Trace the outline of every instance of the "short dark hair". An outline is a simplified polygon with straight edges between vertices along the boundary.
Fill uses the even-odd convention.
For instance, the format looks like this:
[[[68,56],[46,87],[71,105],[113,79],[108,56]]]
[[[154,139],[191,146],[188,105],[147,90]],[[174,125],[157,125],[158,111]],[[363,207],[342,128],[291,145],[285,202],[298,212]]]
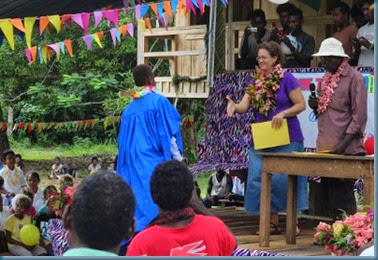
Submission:
[[[251,15],[251,19],[252,21],[255,17],[259,17],[264,21],[266,21],[266,17],[265,12],[261,9],[256,9],[252,11]]]
[[[13,150],[7,149],[5,151],[4,149],[3,156],[3,160],[5,161],[7,156],[10,155],[14,155],[15,157],[15,152]]]
[[[19,157],[20,159],[21,160],[22,160],[22,156],[19,154],[15,154],[15,157]]]
[[[71,208],[72,220],[72,226],[81,241],[91,248],[102,250],[107,250],[112,249],[118,245],[133,226],[134,222],[135,201],[133,193],[128,184],[118,175],[111,172],[104,171],[99,172],[87,177],[79,186],[75,193]]]
[[[91,161],[92,163],[95,159],[96,160],[98,161],[98,157],[94,156],[95,157],[92,157]]]
[[[152,175],[150,184],[151,188],[151,193],[153,200],[162,210],[171,211],[182,209],[188,206],[191,198],[194,187],[193,177],[188,167],[182,163],[178,161],[174,160],[169,160],[158,165],[155,169]]]
[[[57,158],[60,162],[61,160],[61,158],[57,156],[53,159],[56,160]]]
[[[334,5],[332,10],[339,9],[342,14],[347,14],[347,15],[349,19],[350,13],[350,9],[349,5],[344,2],[340,1],[338,2]]]
[[[284,62],[285,58],[285,56],[280,46],[277,42],[273,41],[268,41],[270,42],[264,42],[258,45],[258,50],[262,49],[266,49],[264,50],[268,51],[269,55],[273,57],[277,57],[276,65],[277,64],[281,64]]]
[[[295,8],[297,8],[294,4],[290,3],[286,3],[284,4],[278,5],[276,9],[276,13],[279,15],[283,12],[291,12],[289,11]]]
[[[133,75],[136,86],[143,86],[149,83],[150,79],[154,77],[153,71],[152,70],[150,66],[145,64],[141,64],[141,65],[136,66],[133,71]]]
[[[32,172],[28,172],[26,175],[26,179],[27,178],[30,176],[34,177],[35,178],[39,181],[40,181],[40,177],[38,173],[34,171],[30,171]]]
[[[294,8],[290,10],[289,15],[292,16],[297,16],[302,22],[303,20],[303,13],[301,9],[297,8]]]
[[[44,188],[43,193],[45,199],[49,194],[47,193],[51,190],[57,191],[57,188],[53,185],[48,185],[48,186]]]

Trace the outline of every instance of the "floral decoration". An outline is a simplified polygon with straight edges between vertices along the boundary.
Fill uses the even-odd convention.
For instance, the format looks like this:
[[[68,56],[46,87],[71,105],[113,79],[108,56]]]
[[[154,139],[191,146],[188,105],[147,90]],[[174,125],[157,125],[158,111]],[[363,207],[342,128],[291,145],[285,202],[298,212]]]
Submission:
[[[251,106],[255,109],[260,113],[266,116],[270,110],[275,110],[276,108],[277,91],[279,90],[280,86],[280,81],[284,76],[284,70],[280,64],[276,65],[271,73],[265,76],[257,67],[256,73],[252,74],[253,83],[248,86],[247,92],[250,96],[251,100]]]
[[[347,254],[355,254],[358,249],[365,244],[374,239],[374,226],[373,222],[374,220],[373,211],[369,209],[367,212],[359,212],[353,215],[345,217],[344,220],[339,220],[331,225],[323,222],[321,222],[317,225],[315,236],[314,234],[315,243],[321,245],[325,245],[325,249],[338,256],[341,256]]]

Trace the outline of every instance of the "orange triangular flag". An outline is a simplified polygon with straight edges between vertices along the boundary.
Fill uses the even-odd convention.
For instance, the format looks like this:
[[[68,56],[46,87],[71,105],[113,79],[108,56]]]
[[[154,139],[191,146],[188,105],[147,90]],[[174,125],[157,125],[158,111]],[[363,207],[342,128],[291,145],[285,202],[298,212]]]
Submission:
[[[71,40],[64,40],[64,43],[70,56],[73,57],[73,51],[72,47]]]
[[[64,14],[61,18],[61,22],[63,25],[66,21],[71,19],[72,15],[70,14]]]
[[[24,28],[22,20],[19,18],[13,18],[15,19],[11,19],[11,24],[17,29],[22,32],[25,32],[25,28]]]
[[[46,52],[47,56],[47,60],[50,61],[51,59],[51,48],[47,48]]]
[[[172,11],[171,5],[170,1],[164,1],[163,4],[163,8],[165,11],[167,17],[169,16],[173,16]]]
[[[153,33],[152,30],[152,28],[150,20],[147,16],[146,18],[144,18],[145,23],[147,26],[151,34]]]
[[[119,30],[122,35],[122,37],[125,37],[126,35],[127,30],[127,26],[125,25],[123,25],[119,27]]]
[[[37,56],[37,46],[32,46],[34,47],[30,48],[30,50],[32,58],[33,63],[35,63]]]
[[[97,34],[100,40],[102,40],[104,36],[104,32],[103,31],[99,31],[98,33],[97,31]]]
[[[151,9],[153,10],[157,17],[159,17],[157,6],[157,3],[151,3],[150,6]]]
[[[42,35],[43,31],[45,30],[49,23],[49,20],[47,16],[41,16],[39,20],[40,31],[40,35]]]

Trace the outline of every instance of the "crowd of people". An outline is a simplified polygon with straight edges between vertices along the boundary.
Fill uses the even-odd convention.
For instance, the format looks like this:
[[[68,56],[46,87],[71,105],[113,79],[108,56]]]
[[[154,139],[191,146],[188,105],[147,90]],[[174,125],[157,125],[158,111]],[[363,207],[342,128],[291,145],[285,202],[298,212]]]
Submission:
[[[302,68],[311,67],[312,55],[315,49],[315,41],[313,37],[302,30],[303,21],[303,14],[302,10],[291,3],[286,3],[278,6],[276,10],[283,29],[279,29],[274,22],[270,30],[266,28],[267,23],[264,11],[260,9],[253,10],[251,17],[251,26],[246,27],[240,46],[240,69],[251,69],[258,65],[257,56],[258,44],[270,41],[276,41],[281,47],[285,56],[285,60],[282,65],[285,68]],[[346,53],[350,58],[349,62],[351,66],[370,67],[374,67],[374,17],[373,12],[369,7],[375,2],[372,0],[362,0],[357,4],[353,5],[352,8],[347,4],[341,1],[336,1],[332,9],[332,19],[338,30],[332,36],[341,42]],[[353,21],[351,24],[351,17]]]
[[[235,237],[223,222],[207,209],[232,193],[233,181],[225,169],[220,169],[209,177],[206,199],[202,201],[196,188],[196,178],[190,171],[183,156],[183,146],[180,129],[180,115],[167,98],[157,93],[153,71],[149,65],[137,65],[133,71],[135,90],[131,104],[126,107],[122,114],[118,138],[119,151],[115,171],[102,171],[97,157],[93,157],[86,176],[81,183],[75,183],[77,167],[71,158],[63,165],[59,157],[55,158],[49,177],[60,181],[59,187],[48,186],[42,190],[39,185],[41,179],[37,172],[31,171],[24,176],[22,158],[9,149],[3,153],[4,165],[0,172],[1,198],[0,202],[1,246],[17,256],[46,255],[83,256],[199,256],[280,255],[254,250],[243,250],[238,247]],[[225,96],[228,117],[252,111],[255,123],[271,121],[272,128],[280,128],[286,120],[291,143],[258,151],[274,153],[304,151],[302,130],[297,116],[309,105],[318,119],[317,151],[356,156],[365,154],[363,140],[367,117],[367,95],[363,78],[359,72],[351,66],[357,63],[367,67],[374,47],[372,40],[374,22],[370,5],[373,1],[361,0],[360,8],[367,22],[358,29],[349,23],[350,9],[345,3],[340,2],[333,10],[333,18],[338,30],[333,36],[322,41],[319,50],[315,53],[314,38],[302,30],[303,14],[300,9],[289,3],[278,6],[277,10],[282,26],[267,31],[265,13],[261,10],[254,10],[251,24],[257,31],[246,28],[240,55],[256,60],[257,69],[242,99],[238,102],[231,96]],[[324,202],[324,215],[337,219],[342,213],[340,209],[350,214],[357,212],[352,181],[323,178],[318,188],[319,201]],[[245,185],[245,210],[252,215],[259,214],[260,202],[262,158],[252,142],[249,152],[248,176]],[[291,67],[309,67],[312,57],[317,57],[326,71],[317,94],[313,95],[306,102],[297,79],[284,68]],[[273,174],[272,179],[271,234],[281,234],[277,212],[286,211],[287,191],[287,175]],[[20,235],[21,227],[34,222],[41,232],[41,240],[33,246],[24,244]],[[308,210],[308,187],[306,178],[298,177],[298,210]],[[297,236],[301,229],[297,226]]]

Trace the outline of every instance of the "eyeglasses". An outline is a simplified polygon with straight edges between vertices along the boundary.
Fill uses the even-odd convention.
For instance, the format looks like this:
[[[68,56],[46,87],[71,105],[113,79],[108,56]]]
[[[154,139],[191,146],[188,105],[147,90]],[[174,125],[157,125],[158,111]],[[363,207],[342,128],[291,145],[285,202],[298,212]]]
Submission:
[[[257,57],[256,60],[256,61],[260,62],[258,61],[265,61],[269,58],[267,57]]]

